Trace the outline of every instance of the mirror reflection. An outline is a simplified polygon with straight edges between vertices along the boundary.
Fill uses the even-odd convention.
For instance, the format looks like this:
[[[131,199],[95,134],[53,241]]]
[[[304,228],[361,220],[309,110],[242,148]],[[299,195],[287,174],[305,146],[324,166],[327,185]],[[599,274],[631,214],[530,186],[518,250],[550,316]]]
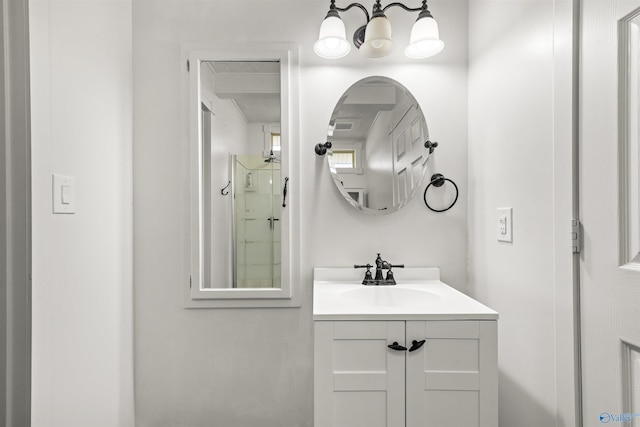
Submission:
[[[281,195],[279,185],[281,173],[279,159],[273,155],[266,159],[258,155],[232,155],[233,210],[233,220],[235,259],[233,263],[235,268],[234,275],[236,287],[248,288],[280,287],[280,225]]]
[[[281,288],[280,269],[281,172],[280,162],[282,149],[280,135],[281,116],[280,93],[280,61],[203,61],[200,66],[201,116],[203,201],[203,288]]]
[[[401,208],[418,192],[425,175],[429,153],[424,144],[428,139],[427,124],[419,104],[408,90],[395,80],[386,77],[374,76],[358,81],[347,90],[337,103],[329,122],[327,140],[333,144],[327,155],[328,164],[335,183],[344,198],[353,206],[367,214],[388,214]]]

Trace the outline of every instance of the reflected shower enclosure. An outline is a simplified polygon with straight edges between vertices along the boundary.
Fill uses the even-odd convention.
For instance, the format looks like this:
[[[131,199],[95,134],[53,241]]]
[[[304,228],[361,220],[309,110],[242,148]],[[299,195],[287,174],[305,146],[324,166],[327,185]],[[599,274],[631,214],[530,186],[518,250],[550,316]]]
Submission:
[[[234,256],[234,283],[237,288],[251,288],[280,287],[280,219],[282,194],[279,186],[281,174],[280,163],[274,155],[266,159],[257,155],[232,155],[231,160],[233,201],[232,199]]]

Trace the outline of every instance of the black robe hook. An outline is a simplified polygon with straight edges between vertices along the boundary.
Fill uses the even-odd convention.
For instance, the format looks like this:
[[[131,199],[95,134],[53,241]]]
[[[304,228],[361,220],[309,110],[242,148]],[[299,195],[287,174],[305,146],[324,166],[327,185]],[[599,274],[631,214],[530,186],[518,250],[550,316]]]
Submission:
[[[231,183],[231,181],[228,181],[228,183],[225,187],[220,190],[222,196],[223,195],[228,195],[229,193],[228,189]],[[227,190],[226,192],[224,191]]]

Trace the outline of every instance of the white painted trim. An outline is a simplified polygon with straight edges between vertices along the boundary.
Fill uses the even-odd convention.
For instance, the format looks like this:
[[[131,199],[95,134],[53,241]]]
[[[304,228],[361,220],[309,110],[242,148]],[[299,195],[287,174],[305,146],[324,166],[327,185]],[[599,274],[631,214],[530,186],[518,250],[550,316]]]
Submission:
[[[638,124],[636,118],[635,129],[631,117],[638,114],[640,110],[639,99],[632,99],[631,88],[633,84],[631,80],[635,74],[636,81],[638,69],[637,57],[633,58],[631,46],[633,39],[631,34],[634,30],[638,32],[638,22],[633,22],[640,17],[640,7],[618,21],[618,44],[619,48],[618,71],[618,109],[619,139],[618,144],[619,198],[619,261],[621,266],[631,265],[640,266],[640,232],[637,227],[640,222],[638,184],[638,155],[639,145]]]
[[[0,123],[3,133],[0,143],[0,162],[2,169],[0,180],[0,257],[0,317],[3,330],[0,334],[0,348],[2,362],[0,368],[0,423],[9,426],[27,426],[31,425],[32,339],[32,234],[31,147],[30,66],[28,23],[29,17],[28,0],[1,0],[0,7],[2,55],[0,73],[0,94],[2,105]]]
[[[580,331],[579,254],[572,253],[570,244],[571,218],[578,218],[578,74],[579,8],[580,0],[554,0],[553,43],[553,136],[554,140],[553,155],[553,224],[554,228],[553,255],[555,346],[555,418],[568,426],[578,426],[582,424],[581,391]]]
[[[184,174],[189,195],[185,215],[189,222],[185,232],[187,241],[189,270],[184,281],[184,303],[186,308],[229,307],[299,307],[301,303],[300,295],[299,238],[299,152],[297,147],[298,137],[298,46],[293,44],[253,44],[236,46],[208,44],[190,44],[183,46],[182,53],[183,64],[189,61],[189,71],[184,67],[184,88],[187,107],[183,109],[188,115],[183,121],[188,124],[186,144],[188,170]],[[201,102],[200,79],[200,62],[216,60],[279,60],[281,65],[280,80],[281,92],[281,138],[283,149],[281,156],[282,186],[285,177],[289,177],[287,207],[282,211],[281,224],[282,240],[281,288],[251,289],[224,288],[214,289],[203,288],[203,244],[200,231],[202,227],[202,168],[200,160],[201,146],[200,106]]]

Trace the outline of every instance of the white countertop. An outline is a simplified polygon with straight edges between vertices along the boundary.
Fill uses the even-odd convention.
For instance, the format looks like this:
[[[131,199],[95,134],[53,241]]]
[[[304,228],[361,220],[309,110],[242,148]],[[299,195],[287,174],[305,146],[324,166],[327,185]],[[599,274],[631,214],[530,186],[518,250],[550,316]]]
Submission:
[[[441,282],[438,268],[409,268],[393,270],[397,284],[393,286],[365,286],[361,284],[365,271],[351,268],[314,268],[313,308],[313,320],[498,320],[498,313],[464,294]]]

